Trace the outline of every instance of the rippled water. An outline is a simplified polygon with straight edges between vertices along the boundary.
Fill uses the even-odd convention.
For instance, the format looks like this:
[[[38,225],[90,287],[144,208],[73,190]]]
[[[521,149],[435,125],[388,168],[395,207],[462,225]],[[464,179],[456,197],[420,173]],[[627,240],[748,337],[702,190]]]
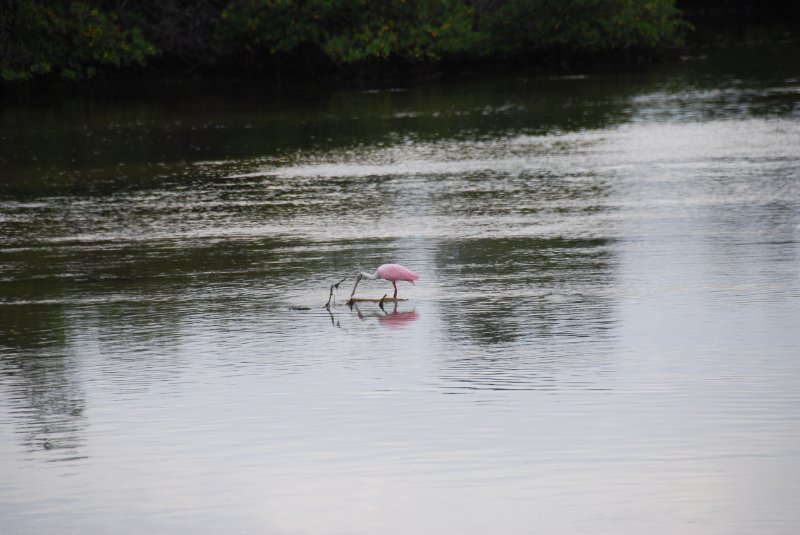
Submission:
[[[0,120],[0,525],[2,533],[642,533],[795,533],[800,517],[794,501],[800,480],[800,79],[794,45],[763,62],[751,47],[639,75],[551,77],[432,83],[366,91],[299,92],[199,91],[176,97],[5,103]],[[390,261],[404,263],[422,275],[416,287],[400,283],[401,303],[380,308],[372,302],[345,307],[355,273]],[[364,281],[358,295],[379,298],[392,288],[384,281]],[[347,276],[330,311],[323,308],[332,284]]]

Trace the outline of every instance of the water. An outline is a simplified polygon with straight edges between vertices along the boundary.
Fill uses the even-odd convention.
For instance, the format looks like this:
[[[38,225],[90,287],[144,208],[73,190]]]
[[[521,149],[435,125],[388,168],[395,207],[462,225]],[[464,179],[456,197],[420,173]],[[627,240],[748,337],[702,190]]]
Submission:
[[[795,501],[800,479],[800,76],[795,43],[776,47],[743,46],[637,75],[510,78],[424,83],[362,91],[198,90],[176,96],[5,102],[0,121],[0,532],[18,534],[69,533],[508,533],[794,533],[800,520]],[[373,303],[344,307],[355,273],[390,261],[404,263],[422,275],[416,287],[400,283],[401,302],[381,309]],[[364,281],[358,295],[379,298],[392,287],[383,281]],[[323,308],[330,285],[347,276],[330,311]]]

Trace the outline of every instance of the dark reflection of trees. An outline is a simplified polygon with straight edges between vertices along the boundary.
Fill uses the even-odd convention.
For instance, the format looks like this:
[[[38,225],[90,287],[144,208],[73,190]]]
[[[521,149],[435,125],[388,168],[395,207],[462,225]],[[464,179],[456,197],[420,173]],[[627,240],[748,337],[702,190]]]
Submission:
[[[147,389],[154,381],[172,378],[181,371],[175,362],[177,335],[188,297],[203,290],[205,272],[221,271],[217,285],[228,284],[243,268],[239,258],[213,247],[180,250],[168,243],[162,244],[133,242],[139,246],[76,245],[29,247],[8,251],[2,259],[8,280],[0,282],[0,293],[5,299],[0,306],[0,389],[8,399],[13,422],[26,447],[32,451],[45,451],[48,460],[80,457],[83,431],[86,425],[84,414],[86,402],[84,377],[106,373],[124,389]]]
[[[325,151],[396,143],[398,133],[423,141],[470,138],[504,137],[512,133],[539,133],[601,128],[629,120],[629,98],[653,88],[653,80],[637,78],[621,84],[616,80],[594,77],[585,79],[535,78],[471,79],[467,91],[462,80],[430,82],[398,91],[277,90],[266,99],[262,87],[247,92],[238,87],[234,99],[227,91],[179,89],[145,100],[103,101],[74,97],[9,106],[0,119],[0,126],[7,134],[5,179],[0,185],[0,197],[33,198],[48,194],[95,195],[123,191],[143,191],[184,182],[186,172],[197,182],[215,182],[221,178],[213,174],[202,176],[185,162],[224,160],[246,162],[254,158],[278,157],[298,151]]]
[[[7,398],[11,417],[26,447],[32,452],[48,450],[47,460],[69,460],[81,457],[82,436],[86,425],[84,413],[86,403],[85,394],[77,378],[74,360],[65,350],[65,321],[62,307],[49,304],[44,305],[8,304],[0,307],[0,386]]]
[[[453,306],[443,308],[442,313],[451,336],[456,339],[469,339],[482,346],[503,345],[529,342],[533,344],[549,343],[553,339],[598,339],[607,338],[614,323],[614,300],[609,290],[614,280],[614,260],[609,239],[525,238],[477,239],[446,243],[440,248],[437,263],[448,280],[456,281],[448,291],[452,298]]]
[[[614,346],[614,328],[616,324],[616,300],[613,293],[615,264],[612,244],[607,239],[525,238],[466,240],[442,245],[438,259],[439,267],[451,281],[460,281],[447,290],[450,297],[440,312],[448,338],[458,349],[442,362],[440,378],[446,391],[491,390],[556,390],[566,388],[597,389],[597,378],[603,374]]]
[[[185,303],[176,303],[172,300],[156,301],[142,299],[138,302],[121,301],[98,305],[90,311],[82,330],[96,329],[93,340],[97,345],[97,351],[102,356],[99,362],[99,371],[111,381],[120,383],[125,390],[145,391],[160,383],[174,381],[183,371],[180,347],[181,327],[191,310]]]

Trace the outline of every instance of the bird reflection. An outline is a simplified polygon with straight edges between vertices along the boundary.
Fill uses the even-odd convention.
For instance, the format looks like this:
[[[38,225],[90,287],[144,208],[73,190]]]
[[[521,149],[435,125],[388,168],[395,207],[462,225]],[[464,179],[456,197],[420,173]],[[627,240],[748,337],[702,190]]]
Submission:
[[[397,329],[402,328],[418,320],[420,316],[416,309],[402,311],[398,309],[398,303],[395,302],[388,312],[384,305],[379,306],[379,311],[374,311],[365,313],[361,311],[356,303],[353,303],[351,310],[354,310],[360,320],[365,321],[371,318],[377,318],[379,325],[393,329]]]
[[[409,311],[401,312],[397,310],[397,305],[395,302],[392,312],[387,312],[384,310],[385,315],[379,316],[378,320],[379,324],[385,327],[393,329],[403,328],[407,325],[416,321],[420,317],[415,308]]]

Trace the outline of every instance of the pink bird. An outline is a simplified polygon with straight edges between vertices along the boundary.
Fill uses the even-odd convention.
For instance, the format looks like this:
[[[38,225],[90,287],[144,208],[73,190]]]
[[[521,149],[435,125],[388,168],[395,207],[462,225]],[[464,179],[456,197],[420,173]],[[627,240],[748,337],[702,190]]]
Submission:
[[[403,280],[415,285],[415,281],[419,279],[418,275],[402,265],[396,264],[385,264],[378,267],[375,273],[362,272],[357,275],[355,285],[351,294],[350,299],[352,299],[358,285],[362,278],[373,280],[378,279],[383,279],[391,281],[394,291],[394,298],[397,299],[397,289],[396,282]]]

